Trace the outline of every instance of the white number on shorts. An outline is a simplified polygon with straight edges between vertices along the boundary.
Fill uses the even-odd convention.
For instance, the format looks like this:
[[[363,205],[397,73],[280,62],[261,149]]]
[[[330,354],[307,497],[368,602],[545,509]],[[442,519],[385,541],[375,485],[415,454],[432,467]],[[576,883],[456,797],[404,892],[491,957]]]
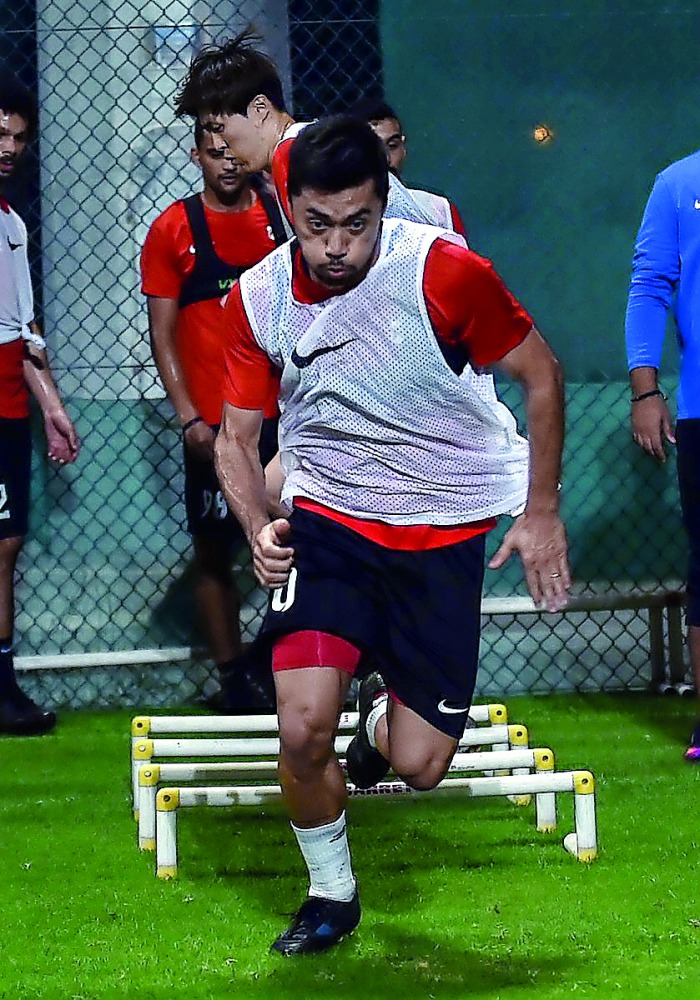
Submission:
[[[206,518],[209,514],[213,506],[213,516],[215,520],[224,520],[228,513],[228,508],[222,492],[217,490],[213,495],[211,491],[204,490],[202,494],[203,503],[202,518]]]
[[[228,513],[228,508],[223,494],[220,489],[213,493],[209,490],[202,490],[202,517],[207,517],[213,506],[214,510],[214,521],[223,521]]]
[[[12,511],[5,509],[7,501],[7,490],[5,484],[0,484],[0,520],[9,519]]]
[[[215,516],[216,520],[222,520],[226,518],[228,511],[226,501],[221,491],[217,491],[214,498]]]
[[[287,583],[282,587],[275,589],[272,596],[271,607],[274,612],[283,612],[289,609],[293,605],[295,598],[297,577],[298,575],[296,567],[292,567]]]

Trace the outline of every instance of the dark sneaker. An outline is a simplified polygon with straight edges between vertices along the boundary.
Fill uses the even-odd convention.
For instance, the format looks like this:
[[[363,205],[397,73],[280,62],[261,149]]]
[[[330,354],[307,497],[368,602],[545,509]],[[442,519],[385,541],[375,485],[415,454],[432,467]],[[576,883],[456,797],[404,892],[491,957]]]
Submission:
[[[379,699],[387,695],[386,686],[380,674],[375,671],[363,679],[360,686],[358,702],[359,718],[358,731],[346,750],[346,767],[348,776],[355,786],[363,789],[370,788],[386,776],[390,768],[389,762],[378,750],[371,746],[367,735],[366,722],[370,712]]]
[[[266,645],[253,643],[233,662],[231,668],[221,672],[221,692],[209,703],[219,711],[227,714],[276,713],[276,696],[269,649]]]
[[[684,755],[686,760],[693,762],[700,762],[700,720],[696,725],[690,738],[688,747]]]
[[[342,902],[316,897],[308,897],[297,912],[287,930],[276,939],[271,946],[271,950],[286,956],[321,952],[330,948],[352,932],[360,922],[361,913],[358,892],[349,902]]]
[[[24,736],[42,735],[54,729],[57,720],[55,713],[41,709],[15,684],[10,691],[5,693],[0,699],[0,734]]]

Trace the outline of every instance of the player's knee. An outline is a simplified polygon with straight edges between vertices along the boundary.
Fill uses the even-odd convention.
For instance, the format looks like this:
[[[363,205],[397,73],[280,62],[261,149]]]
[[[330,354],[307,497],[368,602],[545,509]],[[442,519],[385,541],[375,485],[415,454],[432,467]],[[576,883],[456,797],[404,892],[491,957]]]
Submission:
[[[401,776],[407,785],[417,791],[428,791],[434,789],[440,782],[445,774],[444,770],[439,770],[435,768],[428,768],[416,774]]]
[[[324,766],[333,752],[333,742],[334,730],[332,726],[308,713],[299,713],[288,718],[280,717],[280,737],[281,753],[295,772],[314,770]]]
[[[22,547],[24,540],[24,536],[13,536],[8,538],[0,540],[0,574],[5,575],[13,572],[18,555]]]
[[[403,760],[391,761],[394,769],[404,782],[416,791],[428,791],[434,789],[444,777],[449,767],[450,757],[432,753],[430,756],[421,758],[413,757]]]

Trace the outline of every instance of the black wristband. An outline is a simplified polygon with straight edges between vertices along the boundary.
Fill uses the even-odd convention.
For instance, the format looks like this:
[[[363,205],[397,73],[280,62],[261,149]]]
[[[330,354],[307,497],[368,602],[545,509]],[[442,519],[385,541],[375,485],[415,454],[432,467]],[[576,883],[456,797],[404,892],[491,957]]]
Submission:
[[[192,427],[198,423],[204,422],[202,416],[196,416],[184,424],[181,429],[183,434]]]
[[[661,396],[665,400],[668,398],[665,395],[659,388],[642,393],[637,396],[631,398],[630,403],[636,403],[645,399],[650,398],[657,396]]]

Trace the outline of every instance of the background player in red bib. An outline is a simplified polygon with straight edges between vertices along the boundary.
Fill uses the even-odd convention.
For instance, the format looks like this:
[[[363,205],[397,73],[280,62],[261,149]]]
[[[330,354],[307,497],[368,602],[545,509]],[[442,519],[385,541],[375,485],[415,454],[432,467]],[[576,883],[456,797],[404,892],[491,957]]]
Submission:
[[[55,713],[41,709],[21,691],[16,682],[12,650],[14,619],[14,576],[17,559],[27,532],[30,478],[31,442],[29,419],[29,392],[34,396],[43,414],[49,457],[59,465],[72,462],[77,458],[79,447],[77,434],[66,412],[51,374],[42,335],[34,320],[33,296],[27,257],[27,230],[21,219],[2,196],[3,185],[13,174],[37,124],[36,106],[32,95],[17,83],[7,79],[0,82],[0,733],[31,735],[48,732],[56,725]]]
[[[222,685],[221,707],[236,713],[274,708],[274,693],[270,671],[241,651],[238,589],[231,569],[236,550],[245,540],[221,493],[214,468],[213,451],[223,404],[224,357],[221,300],[246,269],[260,260],[286,238],[275,199],[248,175],[227,149],[212,147],[212,137],[196,124],[193,157],[202,169],[204,191],[171,205],[152,223],[141,254],[142,289],[147,296],[152,348],[161,379],[182,427],[185,470],[185,499],[188,531],[192,534],[195,557],[195,597],[210,650]],[[261,443],[261,458],[265,464],[276,452],[276,401],[271,399]]]
[[[447,770],[465,722],[476,679],[485,536],[497,515],[523,508],[489,565],[497,569],[517,550],[533,598],[555,611],[565,606],[570,582],[565,534],[557,509],[563,426],[562,382],[557,362],[525,310],[513,299],[488,262],[469,251],[454,232],[383,216],[389,180],[384,148],[367,123],[340,115],[305,128],[291,150],[288,191],[298,237],[244,275],[226,305],[229,339],[224,414],[216,450],[221,483],[249,538],[259,579],[273,591],[263,630],[272,645],[281,739],[280,778],[295,834],[310,875],[309,897],[272,948],[286,955],[324,950],[352,931],[360,920],[359,898],[350,860],[345,820],[346,781],[333,750],[334,733],[351,678],[364,655],[382,671],[367,678],[360,691],[360,728],[347,753],[348,774],[357,785],[370,786],[391,768],[417,790],[435,787]],[[265,403],[279,381],[281,462],[285,477],[282,500],[292,507],[290,519],[270,521],[257,445]],[[468,363],[481,369],[497,365],[524,386],[530,444],[518,435],[511,413],[463,373]]]

